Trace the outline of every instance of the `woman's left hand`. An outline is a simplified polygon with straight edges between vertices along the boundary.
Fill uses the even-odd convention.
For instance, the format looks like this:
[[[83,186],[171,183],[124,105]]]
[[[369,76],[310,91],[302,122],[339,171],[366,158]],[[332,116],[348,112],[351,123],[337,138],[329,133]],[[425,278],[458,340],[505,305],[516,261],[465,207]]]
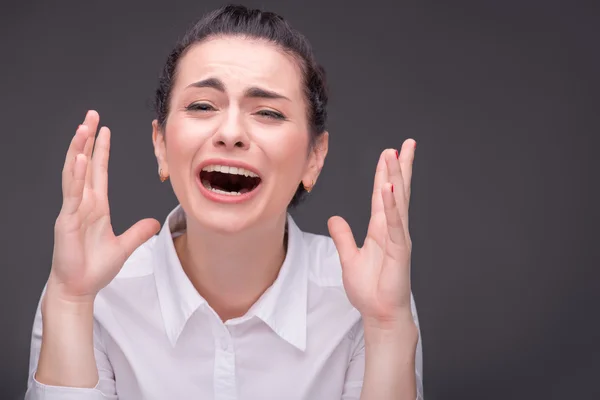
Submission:
[[[412,138],[403,142],[400,153],[393,149],[384,150],[380,156],[375,175],[371,214],[367,235],[362,247],[358,249],[350,227],[342,217],[332,217],[328,223],[330,234],[337,248],[342,266],[343,284],[350,301],[360,312],[366,325],[384,329],[394,328],[411,320],[411,296],[410,273],[412,242],[409,234],[408,215],[412,172],[416,143]]]

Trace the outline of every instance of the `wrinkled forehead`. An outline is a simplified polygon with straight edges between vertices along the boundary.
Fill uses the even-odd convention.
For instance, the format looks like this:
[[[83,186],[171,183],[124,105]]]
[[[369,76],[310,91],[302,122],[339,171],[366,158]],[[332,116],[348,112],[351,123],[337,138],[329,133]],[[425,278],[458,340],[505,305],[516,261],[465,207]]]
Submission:
[[[302,73],[299,62],[294,56],[285,52],[274,44],[265,40],[239,37],[220,37],[211,39],[192,46],[179,61],[176,80],[174,90],[180,90],[195,82],[209,78],[219,78],[225,85],[228,93],[232,95],[239,94],[248,87],[259,87],[278,92],[293,100],[302,101]]]

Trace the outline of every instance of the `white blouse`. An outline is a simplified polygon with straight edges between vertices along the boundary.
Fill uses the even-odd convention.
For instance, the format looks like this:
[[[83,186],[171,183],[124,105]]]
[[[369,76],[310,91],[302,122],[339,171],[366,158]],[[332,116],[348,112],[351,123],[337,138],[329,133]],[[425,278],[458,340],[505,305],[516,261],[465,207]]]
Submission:
[[[135,251],[114,280],[97,295],[94,307],[94,333],[95,355],[100,379],[95,388],[72,388],[43,385],[34,378],[39,356],[42,333],[41,311],[39,304],[33,324],[27,400],[95,400],[108,399],[131,400],[238,400],[263,400],[304,399],[308,400],[359,399],[364,376],[365,348],[361,315],[347,299],[342,282],[340,264],[336,248],[329,237],[302,232],[288,215],[288,247],[286,257],[276,280],[244,316],[224,322],[197,292],[183,270],[174,248],[173,239],[185,229],[185,214],[179,205],[169,215],[159,234],[153,237]],[[422,346],[419,338],[416,355],[416,372],[418,399],[422,399]],[[418,327],[417,311],[412,300],[413,318]]]

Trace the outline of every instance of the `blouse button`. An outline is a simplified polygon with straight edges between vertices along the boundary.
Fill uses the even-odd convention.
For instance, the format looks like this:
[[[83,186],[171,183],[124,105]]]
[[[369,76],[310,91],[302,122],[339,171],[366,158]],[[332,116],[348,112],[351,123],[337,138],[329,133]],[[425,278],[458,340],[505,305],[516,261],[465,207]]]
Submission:
[[[227,351],[229,347],[229,340],[226,336],[222,336],[220,340],[221,344],[221,346],[222,350]]]

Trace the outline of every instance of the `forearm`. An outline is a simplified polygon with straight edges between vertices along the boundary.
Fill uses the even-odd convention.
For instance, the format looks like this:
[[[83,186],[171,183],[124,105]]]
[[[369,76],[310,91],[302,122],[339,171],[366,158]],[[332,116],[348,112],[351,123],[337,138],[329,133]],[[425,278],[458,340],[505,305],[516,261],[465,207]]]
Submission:
[[[93,301],[83,302],[64,300],[57,295],[49,286],[42,303],[42,313],[43,319],[42,340],[37,370],[35,377],[39,382],[47,385],[86,388],[93,388],[98,383],[98,372],[94,353],[93,332]]]
[[[418,330],[411,319],[406,323],[384,329],[365,324],[365,369],[363,387],[360,400],[416,400],[415,356],[418,339]]]

